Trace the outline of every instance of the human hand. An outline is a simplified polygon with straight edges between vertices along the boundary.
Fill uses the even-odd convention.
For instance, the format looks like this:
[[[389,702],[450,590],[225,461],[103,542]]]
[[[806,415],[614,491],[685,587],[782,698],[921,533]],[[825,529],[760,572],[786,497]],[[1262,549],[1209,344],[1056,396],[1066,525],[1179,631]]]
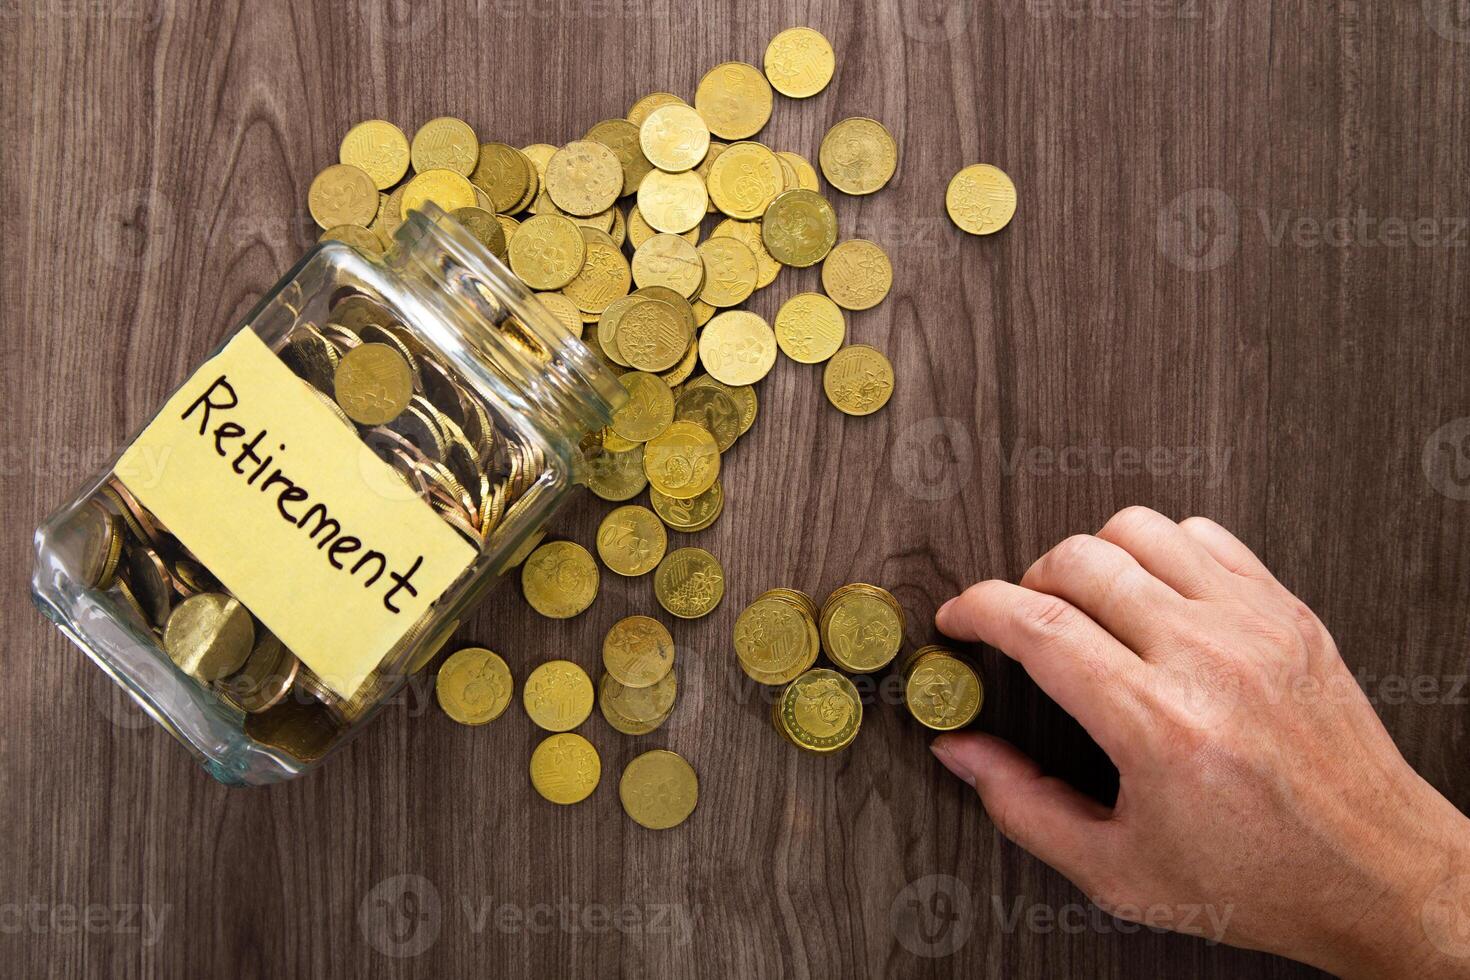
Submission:
[[[989,643],[1017,661],[1047,694],[1082,724],[1120,770],[1120,789],[1111,809],[1042,774],[1031,760],[1003,740],[977,732],[941,735],[932,746],[941,763],[974,787],[999,831],[1068,877],[1105,911],[1133,920],[1151,908],[1150,924],[1203,934],[1236,945],[1278,953],[1347,976],[1470,975],[1470,941],[1470,876],[1470,822],[1408,766],[1342,660],[1327,629],[1238,539],[1215,523],[1195,516],[1179,524],[1145,507],[1120,511],[1098,534],[1069,537],[1034,564],[1018,584],[979,582],[939,609],[938,629],[957,639]],[[1159,909],[1181,910],[1175,921],[1157,915]],[[1209,908],[1214,917],[1182,913]]]

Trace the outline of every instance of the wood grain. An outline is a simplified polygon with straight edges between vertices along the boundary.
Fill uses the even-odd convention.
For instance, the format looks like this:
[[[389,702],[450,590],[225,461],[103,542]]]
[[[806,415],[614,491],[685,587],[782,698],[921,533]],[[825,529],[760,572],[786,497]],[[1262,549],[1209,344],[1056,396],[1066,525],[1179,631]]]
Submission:
[[[908,607],[910,643],[927,642],[935,605],[978,577],[1017,577],[1046,547],[1132,503],[1212,516],[1238,532],[1328,623],[1409,761],[1462,808],[1470,805],[1464,678],[1470,616],[1470,502],[1436,490],[1420,463],[1430,433],[1470,413],[1466,193],[1470,167],[1470,26],[1453,20],[1453,4],[1075,0],[784,2],[629,0],[357,0],[345,3],[12,0],[0,6],[3,288],[5,670],[0,709],[0,948],[12,976],[750,976],[1302,976],[1310,971],[1262,956],[1148,931],[1007,927],[1015,903],[1058,910],[1085,900],[1065,879],[998,837],[971,794],[930,760],[923,735],[891,708],[871,711],[855,749],[831,761],[799,757],[770,732],[762,698],[735,682],[727,640],[734,614],[765,587],[792,585],[819,595],[851,579],[888,585]],[[882,118],[902,142],[898,177],[878,196],[837,201],[843,231],[879,240],[894,254],[898,281],[884,305],[851,318],[850,335],[889,352],[900,382],[891,406],[867,420],[846,419],[824,405],[817,372],[784,361],[761,387],[761,421],[728,461],[726,516],[699,540],[727,562],[730,592],[714,616],[679,628],[681,702],[667,728],[635,743],[594,720],[584,728],[604,756],[605,783],[589,803],[562,810],[535,798],[524,773],[535,734],[518,711],[484,731],[458,728],[416,693],[317,775],[265,791],[228,791],[210,781],[26,603],[30,529],[104,460],[313,240],[303,222],[306,187],[353,120],[381,115],[408,128],[447,112],[508,143],[565,142],[654,88],[690,95],[703,70],[724,59],[759,61],[768,37],[795,22],[819,27],[839,51],[836,81],[812,101],[781,100],[762,140],[814,157],[826,126],[848,114]],[[985,728],[1015,740],[1053,770],[1106,797],[1117,778],[1098,749],[1011,664],[987,650]],[[594,609],[567,625],[538,620],[508,588],[464,632],[523,665],[560,655],[592,667],[605,628],[652,605],[649,582],[606,579]],[[622,816],[614,780],[633,753],[657,745],[680,750],[702,774],[701,808],[681,831],[651,835]],[[1003,166],[1021,189],[1017,221],[990,240],[957,235],[942,214],[944,182],[977,159]],[[923,905],[922,935],[903,923],[910,882],[952,874],[951,905]],[[583,498],[557,530],[587,542],[605,506]],[[815,275],[789,272],[753,306],[767,316]],[[1388,219],[1433,224],[1438,239],[1391,242]],[[121,921],[137,905],[164,919],[154,943]],[[1432,678],[1437,697],[1395,695],[1391,678]],[[107,928],[80,929],[67,912],[109,905]]]

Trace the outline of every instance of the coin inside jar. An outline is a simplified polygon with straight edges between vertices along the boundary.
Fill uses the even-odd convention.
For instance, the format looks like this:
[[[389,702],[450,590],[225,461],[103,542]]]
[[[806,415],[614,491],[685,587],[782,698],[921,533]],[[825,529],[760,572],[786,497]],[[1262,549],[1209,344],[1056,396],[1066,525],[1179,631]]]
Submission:
[[[386,344],[372,343],[359,345],[343,355],[334,376],[334,393],[337,403],[352,420],[364,425],[382,425],[396,419],[408,406],[413,394],[413,372],[408,363],[395,348]]]
[[[163,645],[173,662],[187,673],[205,682],[212,682],[235,672],[244,665],[254,646],[255,630],[251,615],[237,599],[220,593],[203,593],[184,600],[170,613],[163,635]]]

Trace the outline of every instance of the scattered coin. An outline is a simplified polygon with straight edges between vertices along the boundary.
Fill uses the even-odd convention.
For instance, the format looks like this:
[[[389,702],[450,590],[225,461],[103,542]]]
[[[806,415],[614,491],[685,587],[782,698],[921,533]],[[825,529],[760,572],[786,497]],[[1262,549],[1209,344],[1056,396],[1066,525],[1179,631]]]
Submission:
[[[679,618],[692,619],[706,615],[718,605],[724,595],[724,574],[718,560],[705,549],[694,547],[685,547],[669,553],[659,565],[655,574],[655,596],[665,609]]]
[[[639,144],[645,157],[656,167],[667,172],[674,173],[691,170],[701,162],[709,149],[710,131],[696,109],[680,103],[673,103],[654,110],[639,128]]]
[[[628,399],[613,417],[612,431],[632,443],[644,443],[664,432],[674,420],[675,408],[674,397],[667,384],[656,375],[640,371],[630,371],[620,376],[619,381],[628,393]]]
[[[845,414],[858,416],[872,414],[886,405],[894,390],[894,374],[891,364],[882,353],[867,345],[851,345],[840,350],[827,362],[823,378],[824,392],[831,403]]]
[[[533,752],[530,763],[530,775],[533,786],[539,794],[552,803],[567,805],[578,803],[590,796],[600,782],[601,770],[600,757],[591,743],[581,736],[573,733],[563,733],[550,736],[541,742]]]
[[[771,256],[783,265],[798,267],[809,267],[824,259],[835,245],[837,237],[837,218],[831,205],[819,193],[799,188],[782,192],[767,208],[761,222],[762,239]]]
[[[526,679],[523,691],[523,704],[532,721],[546,731],[565,732],[577,727],[589,716],[593,703],[593,688],[590,680],[582,668],[567,660],[551,660],[535,668]]]
[[[824,668],[815,668],[800,675],[787,686],[774,706],[774,718],[778,731],[799,748],[816,753],[838,752],[852,743],[861,725],[863,706],[854,684],[843,674]]]
[[[821,275],[823,287],[829,297],[840,306],[855,311],[871,309],[885,298],[892,286],[893,276],[892,268],[886,253],[875,243],[862,239],[849,239],[838,244],[828,253],[822,267]]]
[[[711,133],[727,140],[744,140],[764,127],[771,114],[773,99],[771,86],[757,68],[742,62],[726,62],[712,69],[701,79],[695,94],[694,107],[707,124]]]
[[[670,829],[684,822],[694,812],[698,797],[698,779],[690,764],[675,752],[659,749],[647,752],[633,759],[626,767],[619,784],[619,796],[625,811],[636,823],[653,830]]]
[[[420,174],[437,169],[446,169],[467,178],[473,171],[478,160],[479,143],[473,128],[463,121],[452,117],[439,117],[426,122],[414,135],[411,146],[411,160],[414,170]]]
[[[643,463],[648,482],[657,490],[667,496],[683,499],[695,498],[711,486],[719,475],[720,459],[718,445],[714,437],[699,424],[688,421],[675,421],[663,432],[644,444]]]
[[[630,616],[618,621],[607,633],[602,648],[602,660],[607,674],[626,688],[646,688],[658,683],[673,668],[675,656],[674,642],[668,631],[658,621],[646,616]]]
[[[820,146],[818,159],[823,173],[831,184],[839,190],[852,195],[870,194],[885,186],[894,174],[897,164],[897,145],[891,133],[877,120],[864,117],[853,117],[837,122],[825,136]]]
[[[671,529],[684,533],[693,533],[704,530],[713,524],[723,512],[725,500],[721,483],[717,479],[706,491],[690,499],[671,498],[655,489],[650,489],[650,501],[655,512]]]
[[[478,647],[468,647],[451,654],[440,667],[436,678],[435,693],[440,706],[451,719],[464,725],[481,725],[496,720],[510,703],[513,691],[512,675],[504,660],[490,650]]]
[[[642,575],[654,570],[664,555],[667,542],[665,527],[653,511],[639,505],[625,505],[610,512],[600,524],[596,539],[598,554],[609,569],[620,575],[632,577]]]
[[[758,314],[745,310],[733,310],[716,315],[704,328],[699,340],[701,362],[712,377],[729,385],[750,385],[764,378],[774,364],[777,350],[776,339],[770,327]]]
[[[947,188],[945,199],[946,209],[953,222],[965,232],[975,235],[993,234],[1006,226],[1014,216],[1017,202],[1016,188],[1008,175],[998,168],[988,164],[973,164],[962,169],[951,180]]]
[[[806,291],[793,296],[783,304],[776,316],[774,330],[777,343],[786,356],[799,363],[814,364],[827,360],[841,348],[846,332],[845,318],[840,307],[824,294]]]
[[[553,541],[542,545],[533,551],[522,566],[521,575],[523,590],[529,604],[545,617],[556,619],[571,618],[588,608],[597,594],[599,583],[597,565],[588,551],[578,544],[568,541]]]
[[[345,225],[368,226],[376,216],[379,208],[378,190],[372,178],[358,167],[337,163],[326,168],[314,178],[308,193],[309,211],[316,222],[323,230]]]
[[[354,166],[367,173],[378,189],[385,190],[397,184],[406,174],[410,161],[410,146],[407,138],[400,128],[388,121],[374,119],[359,123],[351,128],[344,137],[339,148],[340,164]]]
[[[815,95],[824,89],[832,78],[835,68],[835,55],[826,37],[816,30],[806,27],[794,27],[783,31],[773,38],[766,49],[764,60],[765,74],[776,91],[793,98],[805,98]]]

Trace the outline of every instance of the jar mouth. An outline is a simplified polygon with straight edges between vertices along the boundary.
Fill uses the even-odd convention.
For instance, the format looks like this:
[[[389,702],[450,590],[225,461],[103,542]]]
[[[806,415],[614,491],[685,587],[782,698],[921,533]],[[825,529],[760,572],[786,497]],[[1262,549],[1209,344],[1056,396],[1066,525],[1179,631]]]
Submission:
[[[512,272],[450,215],[430,201],[412,211],[394,235],[394,244],[385,257],[387,264],[409,274],[410,280],[423,276],[441,291],[437,311],[495,366],[512,368],[498,373],[517,378],[524,397],[537,406],[586,431],[604,428],[626,399],[626,390],[586,344],[543,306]]]

